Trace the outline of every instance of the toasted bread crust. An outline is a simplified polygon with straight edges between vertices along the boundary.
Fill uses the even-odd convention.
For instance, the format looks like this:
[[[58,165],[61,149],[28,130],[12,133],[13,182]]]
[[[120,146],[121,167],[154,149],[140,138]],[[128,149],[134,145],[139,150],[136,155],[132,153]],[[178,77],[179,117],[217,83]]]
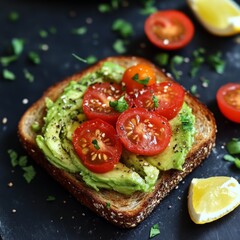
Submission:
[[[65,86],[72,80],[77,80],[87,73],[92,72],[99,68],[104,61],[110,61],[115,62],[126,67],[141,62],[151,63],[144,59],[136,57],[110,57],[103,60],[83,71],[72,76],[60,82],[49,88],[37,102],[36,102],[27,110],[19,121],[18,130],[19,139],[30,156],[40,165],[47,170],[47,172],[83,204],[99,215],[103,217],[115,225],[126,228],[130,228],[135,226],[145,219],[169,192],[178,185],[179,182],[202,162],[210,153],[215,144],[216,132],[216,124],[212,113],[196,98],[186,92],[185,100],[192,110],[196,118],[196,122],[195,126],[197,131],[195,138],[194,144],[187,157],[182,171],[172,170],[164,172],[158,180],[155,189],[149,193],[141,193],[137,192],[128,197],[124,195],[110,190],[102,190],[98,192],[86,186],[79,176],[75,174],[71,174],[52,165],[47,161],[35,142],[35,134],[31,127],[35,121],[42,123],[45,112],[45,98],[48,97],[54,100],[61,94]],[[159,79],[173,81],[163,73],[163,72],[155,67]]]

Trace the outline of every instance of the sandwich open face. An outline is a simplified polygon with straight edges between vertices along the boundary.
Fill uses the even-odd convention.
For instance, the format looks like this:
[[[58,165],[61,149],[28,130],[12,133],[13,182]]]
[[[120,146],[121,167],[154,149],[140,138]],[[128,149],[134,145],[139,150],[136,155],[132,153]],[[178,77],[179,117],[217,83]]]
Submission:
[[[127,228],[134,227],[146,218],[167,194],[187,175],[203,161],[210,153],[215,143],[216,125],[212,113],[201,103],[187,92],[178,84],[147,60],[136,57],[109,57],[101,61],[85,70],[66,79],[49,88],[38,101],[29,108],[22,117],[19,123],[19,138],[30,156],[39,164],[46,169],[51,176],[61,184],[83,204],[115,225]]]

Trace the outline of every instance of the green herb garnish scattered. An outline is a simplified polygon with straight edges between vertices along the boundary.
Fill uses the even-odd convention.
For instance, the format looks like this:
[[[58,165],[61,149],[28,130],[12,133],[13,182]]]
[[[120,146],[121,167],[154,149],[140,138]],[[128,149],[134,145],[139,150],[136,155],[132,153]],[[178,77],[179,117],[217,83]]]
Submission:
[[[100,145],[99,147],[98,142],[95,138],[93,141],[92,139],[92,144],[93,144],[95,149],[98,150],[100,149]]]
[[[125,38],[130,36],[133,35],[133,29],[132,24],[123,19],[117,19],[113,22],[112,26],[112,30],[118,33],[119,35],[120,33],[120,36]]]
[[[197,84],[196,86],[195,84],[191,86],[190,91],[192,94],[196,96],[197,94]]]
[[[12,47],[13,51],[13,53],[17,56],[19,56],[22,52],[24,48],[24,43],[25,43],[23,39],[15,38],[13,38],[11,42]]]
[[[204,58],[205,50],[204,48],[200,48],[193,51],[193,57],[194,57],[191,62],[191,68],[190,73],[191,77],[195,77],[196,76],[200,69],[200,68],[205,61],[205,56]]]
[[[0,57],[0,64],[1,62],[2,66],[6,66],[5,67],[9,65],[11,63],[17,60],[18,58],[18,56],[14,55],[10,55],[12,56],[6,56]]]
[[[78,60],[82,62],[87,63],[87,60],[82,58],[79,56],[73,53],[72,52],[72,56],[76,58]]]
[[[226,147],[229,153],[232,154],[240,154],[240,139],[236,138],[233,138],[232,140],[227,143]]]
[[[217,73],[222,74],[224,72],[225,68],[225,62],[222,58],[222,53],[220,52],[218,52],[214,54],[208,56],[207,60],[209,64]]]
[[[240,139],[236,138],[234,138],[226,144],[226,147],[229,154],[225,154],[223,158],[224,158],[224,160],[234,163],[236,167],[240,169]]]
[[[113,48],[117,53],[122,54],[126,52],[126,42],[121,39],[117,39],[113,44]]]
[[[179,65],[183,63],[184,59],[182,56],[177,55],[173,57],[170,62],[170,68],[173,75],[174,75],[177,80],[180,78],[181,74],[181,72],[177,70],[176,71],[175,65]]]
[[[29,51],[28,57],[31,62],[35,64],[36,64],[36,65],[41,63],[41,60],[39,54],[33,51],[31,51],[30,53]]]
[[[16,78],[15,74],[14,73],[7,69],[3,69],[3,73],[2,74],[4,79],[9,80],[15,80]]]
[[[39,36],[42,38],[47,38],[48,36],[48,32],[45,30],[40,30],[39,32]]]
[[[27,69],[23,69],[23,72],[25,77],[29,82],[33,82],[34,81],[34,77]]]
[[[106,207],[109,209],[111,207],[110,202],[106,202]]]
[[[157,63],[158,64],[161,66],[166,66],[168,64],[169,60],[169,54],[165,53],[161,53],[159,54],[158,54],[155,56],[155,60]]]
[[[74,28],[72,31],[73,34],[79,35],[83,35],[87,32],[87,28],[85,27],[80,27],[78,28]]]
[[[193,122],[190,116],[191,115],[188,115],[180,113],[180,118],[182,125],[183,130],[186,131],[192,131],[192,130],[194,126],[193,127]]]
[[[113,108],[115,111],[119,112],[123,112],[129,108],[127,107],[129,107],[127,102],[124,97],[124,96],[120,97],[118,100],[112,101],[109,102],[109,106]]]
[[[97,62],[97,58],[95,56],[91,55],[89,56],[88,56],[86,60],[88,64],[92,64],[96,62]]]
[[[150,230],[150,234],[149,237],[152,238],[159,234],[160,234],[159,225],[158,224],[154,224],[151,228]]]
[[[46,200],[47,201],[55,201],[56,200],[55,196],[49,195]]]
[[[18,12],[14,11],[13,11],[9,13],[8,18],[11,22],[15,22],[19,20],[20,16]]]
[[[155,0],[151,0],[145,1],[147,0],[142,0],[143,7],[140,11],[140,14],[145,15],[149,15],[157,11],[158,9],[153,5],[155,4]]]
[[[133,80],[140,84],[147,85],[149,83],[150,77],[147,77],[143,79],[139,79],[139,75],[137,72],[132,78]]]
[[[36,174],[36,172],[33,166],[31,165],[29,165],[27,166],[28,159],[27,161],[27,156],[20,156],[19,158],[17,152],[12,149],[9,149],[8,152],[10,158],[11,164],[14,167],[19,166],[24,171],[23,176],[28,183],[30,183],[32,181]]]
[[[158,108],[159,104],[158,98],[154,95],[153,94],[152,100],[154,104],[154,108]]]
[[[31,166],[22,167],[22,168],[24,172],[23,176],[28,183],[30,183],[34,178],[36,174],[34,167],[30,165]]]

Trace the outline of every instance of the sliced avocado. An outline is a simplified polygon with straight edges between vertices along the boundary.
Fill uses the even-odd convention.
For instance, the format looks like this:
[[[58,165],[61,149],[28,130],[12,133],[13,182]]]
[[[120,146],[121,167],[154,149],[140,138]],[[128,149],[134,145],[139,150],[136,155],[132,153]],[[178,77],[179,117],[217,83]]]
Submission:
[[[152,190],[158,178],[159,174],[159,170],[155,167],[147,162],[144,158],[144,157],[131,153],[126,150],[124,150],[122,154],[122,161],[126,166],[139,173],[140,176],[144,179],[146,184],[148,188],[148,190]]]
[[[102,73],[105,79],[106,78],[108,80],[113,80],[118,83],[122,80],[122,77],[125,70],[125,68],[115,63],[111,62],[104,62],[100,70],[100,73]]]
[[[188,107],[186,103],[184,103],[182,109],[176,117],[170,121],[170,123],[172,130],[172,136],[170,142],[168,146],[162,153],[152,156],[147,156],[145,159],[151,164],[161,170],[167,171],[165,170],[173,169],[182,170],[182,165],[184,164],[186,156],[192,145],[194,138],[194,125],[195,119],[190,107]],[[186,128],[185,121],[183,125],[182,119],[188,119],[188,128]]]

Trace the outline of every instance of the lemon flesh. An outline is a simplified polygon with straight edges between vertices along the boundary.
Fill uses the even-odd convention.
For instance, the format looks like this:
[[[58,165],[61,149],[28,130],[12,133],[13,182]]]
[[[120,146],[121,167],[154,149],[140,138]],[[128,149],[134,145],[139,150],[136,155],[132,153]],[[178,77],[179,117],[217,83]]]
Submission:
[[[226,36],[235,34],[240,33],[240,9],[238,5],[234,1],[230,0],[188,0],[188,4],[204,27],[209,31],[214,34],[219,35]]]
[[[231,177],[226,177],[221,176],[217,177],[213,177],[202,179],[194,178],[191,183],[189,190],[188,203],[188,210],[191,218],[194,222],[198,224],[202,224],[216,220],[222,217],[230,212],[240,205],[240,185],[237,180]]]

